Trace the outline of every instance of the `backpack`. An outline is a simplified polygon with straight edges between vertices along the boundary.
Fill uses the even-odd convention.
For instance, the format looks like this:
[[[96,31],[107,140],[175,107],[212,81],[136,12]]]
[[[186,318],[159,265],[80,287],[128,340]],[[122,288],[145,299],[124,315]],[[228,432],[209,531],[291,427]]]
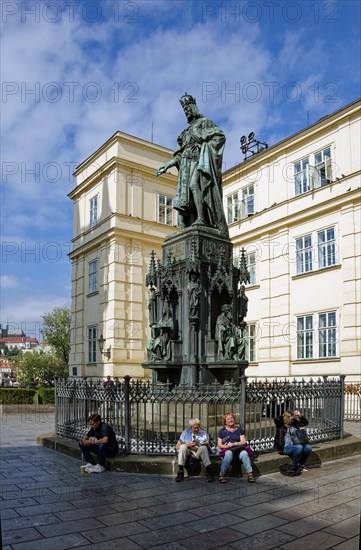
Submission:
[[[185,464],[185,468],[187,469],[188,473],[188,475],[193,476],[199,475],[201,472],[201,462],[192,454],[190,454]]]
[[[295,466],[291,464],[287,463],[282,465],[279,468],[280,473],[286,476],[292,477],[299,476],[301,473],[301,469],[299,466]]]

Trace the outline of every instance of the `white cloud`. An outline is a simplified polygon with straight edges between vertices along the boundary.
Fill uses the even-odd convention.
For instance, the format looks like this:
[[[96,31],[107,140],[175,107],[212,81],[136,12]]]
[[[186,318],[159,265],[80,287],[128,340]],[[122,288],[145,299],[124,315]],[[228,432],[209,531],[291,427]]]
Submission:
[[[0,282],[2,289],[10,289],[18,287],[19,283],[18,279],[16,276],[12,275],[1,275],[0,280]]]

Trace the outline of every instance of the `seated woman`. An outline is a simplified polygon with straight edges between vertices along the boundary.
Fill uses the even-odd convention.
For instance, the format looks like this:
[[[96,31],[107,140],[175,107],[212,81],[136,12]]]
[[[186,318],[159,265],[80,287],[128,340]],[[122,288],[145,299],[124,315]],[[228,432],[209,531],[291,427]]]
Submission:
[[[223,459],[221,465],[219,480],[220,483],[226,483],[225,474],[232,461],[236,457],[243,464],[248,474],[248,482],[253,483],[256,481],[253,474],[250,458],[247,452],[244,448],[247,442],[244,430],[242,428],[235,425],[235,418],[232,412],[228,412],[223,415],[224,428],[221,429],[218,434],[217,446],[221,451],[220,455]]]
[[[308,420],[303,416],[299,410],[295,410],[293,413],[290,411],[286,411],[281,415],[273,419],[276,426],[275,447],[280,453],[291,457],[293,466],[298,467],[306,471],[305,463],[312,450],[312,446],[305,440],[302,442],[299,438],[299,434],[297,431],[300,427],[308,425]]]

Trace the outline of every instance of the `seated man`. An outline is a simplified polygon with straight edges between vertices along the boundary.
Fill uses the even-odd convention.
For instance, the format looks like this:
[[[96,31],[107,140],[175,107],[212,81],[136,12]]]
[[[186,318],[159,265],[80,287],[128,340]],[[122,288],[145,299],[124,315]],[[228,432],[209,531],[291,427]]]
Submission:
[[[101,420],[101,416],[95,413],[88,416],[88,422],[90,429],[88,432],[78,444],[87,463],[85,468],[88,473],[102,473],[106,470],[105,466],[106,458],[114,457],[117,454],[119,446],[114,432],[110,426]],[[92,453],[97,454],[99,463],[96,466]]]
[[[186,461],[190,454],[193,454],[197,460],[202,460],[206,468],[207,479],[210,483],[213,480],[210,457],[209,456],[209,436],[205,430],[200,427],[200,421],[197,417],[189,420],[189,427],[184,430],[180,436],[179,440],[176,445],[176,449],[178,452],[178,473],[175,481],[180,482],[184,481],[184,468]]]

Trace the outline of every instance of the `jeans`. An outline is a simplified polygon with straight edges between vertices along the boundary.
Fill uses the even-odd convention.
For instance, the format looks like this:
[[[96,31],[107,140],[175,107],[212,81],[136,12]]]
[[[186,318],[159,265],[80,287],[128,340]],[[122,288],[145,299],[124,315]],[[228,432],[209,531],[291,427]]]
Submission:
[[[94,463],[94,459],[92,453],[98,455],[98,461],[101,466],[105,467],[106,458],[110,458],[115,457],[118,451],[106,444],[98,444],[89,446],[81,445],[79,442],[79,447],[86,461],[90,463]]]
[[[202,460],[205,466],[206,467],[211,465],[211,461],[209,455],[208,446],[202,445],[195,450],[191,450],[185,445],[187,444],[182,444],[178,451],[178,465],[184,466],[187,459],[191,451],[198,460]]]
[[[283,454],[292,457],[292,464],[295,466],[299,465],[301,466],[305,464],[307,457],[312,453],[312,447],[309,443],[305,445],[288,445],[284,447]]]
[[[224,457],[221,464],[220,475],[224,475],[226,472],[232,461],[234,457],[234,453],[230,450],[226,450]],[[239,455],[238,459],[242,462],[247,472],[248,473],[252,473],[252,468],[250,458],[248,454],[245,450],[242,450]]]

